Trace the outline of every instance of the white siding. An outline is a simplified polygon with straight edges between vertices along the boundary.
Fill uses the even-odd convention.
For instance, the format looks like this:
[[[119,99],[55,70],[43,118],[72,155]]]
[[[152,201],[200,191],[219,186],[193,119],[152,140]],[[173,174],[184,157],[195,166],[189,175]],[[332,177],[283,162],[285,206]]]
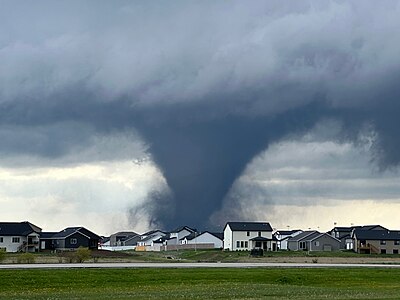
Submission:
[[[0,243],[0,248],[6,248],[6,252],[17,252],[19,247],[23,244],[24,241],[27,241],[26,237],[22,236],[2,236],[3,240],[3,243]],[[19,243],[13,243],[12,241],[13,237],[21,239],[19,241]]]
[[[227,225],[224,231],[224,249],[228,249],[232,251],[241,250],[251,250],[252,244],[250,240],[251,239],[259,236],[259,231],[232,231],[229,225]],[[261,231],[261,237],[272,239],[272,232],[268,231]],[[237,244],[238,240],[240,242],[240,246],[241,246],[241,242],[243,242],[243,247],[237,247]],[[246,241],[247,243],[247,247],[245,247],[246,246]]]
[[[233,250],[232,247],[232,231],[229,225],[225,227],[224,234],[224,245],[223,247],[224,249]]]
[[[211,234],[207,232],[205,233],[204,233],[191,240],[187,241],[187,244],[214,244],[214,248],[222,248],[223,246],[223,242],[218,238]]]

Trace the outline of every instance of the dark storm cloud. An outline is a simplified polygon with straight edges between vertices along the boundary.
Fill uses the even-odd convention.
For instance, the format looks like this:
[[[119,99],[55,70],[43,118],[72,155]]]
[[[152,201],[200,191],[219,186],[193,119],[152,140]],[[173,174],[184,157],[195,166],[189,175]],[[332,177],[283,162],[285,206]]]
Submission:
[[[111,135],[131,130],[138,130],[171,189],[173,213],[163,214],[163,205],[157,206],[161,196],[153,197],[149,207],[153,220],[167,226],[189,223],[197,226],[206,223],[210,215],[220,207],[232,184],[253,157],[281,138],[307,131],[321,119],[327,117],[341,119],[344,125],[342,140],[356,140],[359,131],[368,125],[377,135],[375,151],[378,162],[385,167],[399,164],[399,140],[397,136],[400,89],[398,85],[400,42],[399,2],[391,1],[353,3],[345,1],[255,1],[250,4],[242,2],[124,2],[60,2],[20,3],[3,1],[0,16],[4,25],[0,29],[0,134],[3,139],[0,149],[2,154],[29,153],[45,157],[62,157],[94,135]]]

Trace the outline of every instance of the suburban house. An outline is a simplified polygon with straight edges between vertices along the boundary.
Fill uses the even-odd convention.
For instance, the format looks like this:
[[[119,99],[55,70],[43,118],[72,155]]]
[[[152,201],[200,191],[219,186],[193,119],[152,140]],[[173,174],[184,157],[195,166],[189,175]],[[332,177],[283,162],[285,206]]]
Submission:
[[[340,240],[340,249],[352,250],[354,248],[353,241],[351,234],[352,234],[353,230],[358,228],[361,226],[353,226],[349,227],[335,227],[327,233],[336,238]]]
[[[110,246],[133,246],[141,239],[140,235],[135,232],[131,231],[126,231],[128,232],[118,232],[110,236]]]
[[[182,239],[187,236],[197,231],[196,230],[187,226],[183,226],[178,228],[170,232],[170,239],[168,243],[169,244],[179,244]]]
[[[39,239],[42,229],[35,225],[29,222],[25,221],[26,222],[0,222],[0,249],[5,249],[6,252],[35,252],[39,251]]]
[[[326,233],[321,233],[317,231],[305,231],[293,237],[292,237],[287,240],[288,246],[288,250],[297,251],[301,250],[304,251],[336,251],[340,249],[340,240],[337,239]]]
[[[221,248],[222,250],[223,244],[223,233],[214,233],[207,231],[205,231],[200,233],[194,232],[189,235],[184,237],[180,242],[184,245],[194,245],[197,247],[205,249],[208,248]]]
[[[163,237],[167,235],[167,233],[160,230],[153,230],[155,231],[150,231],[142,235],[140,240],[138,242],[137,240],[137,245],[135,249],[137,251],[154,251],[154,244],[153,242],[158,240]]]
[[[266,222],[227,222],[224,228],[224,244],[223,249],[233,251],[247,250],[258,249],[262,249],[265,251],[277,251],[277,246],[276,239],[272,235],[273,230],[270,224]]]
[[[85,247],[91,249],[97,249],[101,237],[94,233],[83,227],[68,227],[61,231],[56,233],[52,232],[43,232],[40,238],[41,244],[41,250],[72,250],[81,247]]]
[[[358,253],[367,254],[399,254],[400,246],[400,231],[380,230],[364,230],[359,228],[354,231],[352,236],[354,240],[354,251]]]
[[[303,231],[299,229],[294,229],[296,230],[282,230],[276,231],[273,235],[277,240],[277,249],[280,250],[288,250],[287,244],[289,244],[287,242],[290,237],[293,237],[303,232]]]

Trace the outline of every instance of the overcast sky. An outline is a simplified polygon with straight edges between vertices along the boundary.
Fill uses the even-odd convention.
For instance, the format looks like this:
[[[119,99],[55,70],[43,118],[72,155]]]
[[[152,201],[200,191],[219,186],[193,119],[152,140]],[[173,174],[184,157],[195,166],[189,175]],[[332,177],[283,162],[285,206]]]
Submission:
[[[270,221],[274,228],[298,227],[328,230],[336,223],[343,226],[379,223],[394,229],[400,229],[396,212],[400,206],[399,164],[400,62],[400,1],[253,1],[249,3],[240,1],[0,1],[0,221],[30,221],[48,231],[60,230],[68,226],[85,226],[99,234],[109,234],[119,230],[135,230],[139,232],[155,227],[168,229],[180,225],[214,229],[229,220]]]

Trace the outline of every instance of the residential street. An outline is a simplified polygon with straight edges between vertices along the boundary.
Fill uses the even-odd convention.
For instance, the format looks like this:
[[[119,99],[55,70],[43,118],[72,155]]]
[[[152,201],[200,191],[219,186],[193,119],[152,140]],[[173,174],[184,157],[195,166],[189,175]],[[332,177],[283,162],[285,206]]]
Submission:
[[[0,265],[0,269],[60,269],[83,268],[328,268],[332,267],[337,268],[400,268],[400,264],[341,264],[299,263],[83,263],[81,264],[8,264]]]

